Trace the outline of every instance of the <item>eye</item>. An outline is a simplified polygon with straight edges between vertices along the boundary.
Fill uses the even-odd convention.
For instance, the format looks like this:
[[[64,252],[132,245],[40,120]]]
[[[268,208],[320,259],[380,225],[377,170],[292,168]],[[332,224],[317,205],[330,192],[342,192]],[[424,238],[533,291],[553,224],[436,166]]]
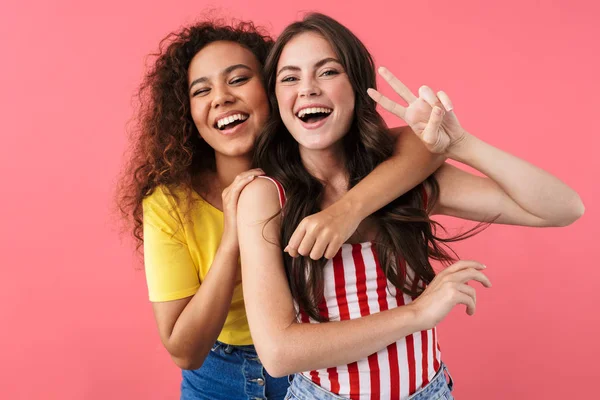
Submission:
[[[202,88],[197,90],[192,93],[192,97],[203,96],[207,94],[211,90],[208,88]]]
[[[293,76],[287,76],[289,77],[284,77],[281,81],[282,83],[291,82],[297,81],[297,78]]]
[[[238,85],[248,81],[251,78],[244,76],[240,76],[242,77],[237,77],[231,80],[230,80],[229,84],[232,85]]]
[[[340,73],[336,70],[332,69],[328,70],[327,70],[322,73],[321,76],[332,76],[337,75]]]

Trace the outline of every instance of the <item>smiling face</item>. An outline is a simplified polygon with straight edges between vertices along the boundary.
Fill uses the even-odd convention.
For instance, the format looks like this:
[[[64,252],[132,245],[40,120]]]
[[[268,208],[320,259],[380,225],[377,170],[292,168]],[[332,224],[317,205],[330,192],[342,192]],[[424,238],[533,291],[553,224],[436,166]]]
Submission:
[[[282,120],[289,131],[302,148],[314,150],[323,150],[337,145],[350,128],[354,114],[355,96],[352,86],[344,69],[329,42],[317,33],[307,32],[297,35],[288,42],[283,49],[277,65],[275,92]]]
[[[188,69],[188,77],[190,104],[192,118],[202,138],[219,154],[230,157],[248,156],[253,148],[255,138],[261,131],[269,116],[269,107],[265,89],[261,77],[261,67],[257,59],[250,50],[234,42],[218,41],[206,46],[194,56]]]

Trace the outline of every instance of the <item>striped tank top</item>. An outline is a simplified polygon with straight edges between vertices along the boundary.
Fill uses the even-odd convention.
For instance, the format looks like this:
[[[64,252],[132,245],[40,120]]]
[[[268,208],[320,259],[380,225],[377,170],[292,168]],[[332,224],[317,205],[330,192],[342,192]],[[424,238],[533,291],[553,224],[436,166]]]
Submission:
[[[405,399],[429,383],[441,367],[441,353],[437,338],[437,330],[433,329],[414,333],[365,358],[349,364],[324,369],[302,372],[305,377],[321,387],[340,396],[352,399]],[[331,321],[350,320],[409,304],[415,299],[399,291],[387,279],[380,265],[373,243],[367,242],[356,244],[344,244],[333,259],[328,261],[323,270],[324,278],[324,294],[319,306],[320,313]],[[285,191],[279,183],[271,179],[277,186],[282,207],[285,202]],[[319,323],[300,311],[299,323]]]

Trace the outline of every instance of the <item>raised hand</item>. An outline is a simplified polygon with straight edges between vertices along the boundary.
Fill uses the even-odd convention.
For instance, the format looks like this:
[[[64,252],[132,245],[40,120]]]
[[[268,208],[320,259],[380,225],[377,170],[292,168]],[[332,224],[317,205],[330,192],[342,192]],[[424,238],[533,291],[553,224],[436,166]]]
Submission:
[[[476,310],[476,289],[466,284],[470,281],[476,281],[481,283],[484,287],[491,288],[491,283],[487,277],[482,271],[486,267],[482,264],[474,261],[460,260],[439,273],[416,300],[408,305],[416,311],[424,329],[430,329],[440,323],[456,305],[461,304],[466,305],[466,311],[468,315],[473,315]]]
[[[452,148],[463,140],[466,134],[454,113],[452,102],[446,93],[439,91],[436,95],[432,89],[427,86],[422,86],[419,90],[419,97],[415,96],[406,86],[389,71],[381,66],[378,72],[394,90],[409,105],[405,107],[393,101],[372,88],[368,89],[368,93],[371,98],[385,109],[404,120],[424,143],[427,148],[433,153],[450,155]]]

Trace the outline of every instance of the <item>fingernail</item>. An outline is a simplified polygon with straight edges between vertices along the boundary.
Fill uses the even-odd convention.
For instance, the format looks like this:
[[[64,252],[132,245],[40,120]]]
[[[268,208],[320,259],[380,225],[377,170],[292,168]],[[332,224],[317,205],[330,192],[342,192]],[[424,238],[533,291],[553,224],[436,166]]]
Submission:
[[[378,68],[378,72],[380,73],[384,73],[388,70],[385,67],[381,66]]]
[[[482,264],[482,269],[483,269],[487,268],[486,265]]]
[[[442,109],[436,106],[433,108],[433,112],[437,115],[442,115]]]

